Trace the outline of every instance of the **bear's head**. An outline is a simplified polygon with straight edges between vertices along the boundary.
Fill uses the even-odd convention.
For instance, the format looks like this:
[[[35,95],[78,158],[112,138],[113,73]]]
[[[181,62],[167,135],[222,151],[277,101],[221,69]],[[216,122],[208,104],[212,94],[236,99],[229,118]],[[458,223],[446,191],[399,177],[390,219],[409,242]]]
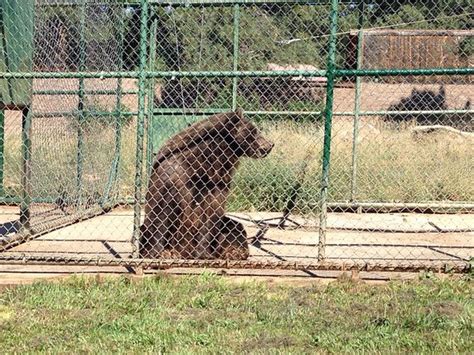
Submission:
[[[274,146],[274,144],[265,138],[254,124],[244,117],[242,110],[239,109],[232,114],[228,122],[231,140],[230,144],[232,149],[236,155],[251,158],[264,158],[270,153]]]

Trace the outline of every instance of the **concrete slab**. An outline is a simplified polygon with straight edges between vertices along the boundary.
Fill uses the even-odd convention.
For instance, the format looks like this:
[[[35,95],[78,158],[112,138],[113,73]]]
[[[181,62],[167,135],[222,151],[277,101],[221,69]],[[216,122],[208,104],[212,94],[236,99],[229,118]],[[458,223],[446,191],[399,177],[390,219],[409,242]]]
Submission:
[[[15,206],[1,206],[0,209],[0,224],[1,224],[18,220],[20,214],[19,207]]]
[[[388,213],[384,214],[368,213],[359,214],[353,213],[329,213],[327,223],[328,229],[357,230],[399,232],[433,232],[463,230],[462,231],[470,230],[474,231],[474,214],[464,214],[456,215],[452,214],[438,215],[433,214],[429,215],[412,213]],[[270,222],[277,223],[283,214],[279,213],[257,212],[253,213],[230,213],[231,216],[235,216],[246,225],[250,226],[254,224],[252,221],[267,220],[271,220]],[[319,218],[316,216],[310,217],[290,216],[291,220],[303,226],[307,229],[316,228],[319,226]],[[292,226],[292,223],[286,223],[286,226]]]
[[[467,262],[474,254],[474,232],[464,231],[474,227],[474,216],[470,215],[352,214],[337,213],[328,215],[329,229],[326,238],[326,259],[335,262],[348,262],[352,261],[386,263],[394,264],[407,262],[416,265],[424,265],[433,262]],[[40,256],[80,257],[85,259],[102,258],[116,259],[129,257],[132,252],[131,238],[133,230],[133,214],[131,210],[117,209],[107,214],[60,229],[18,246],[5,252],[0,255],[20,257],[29,255]],[[251,256],[250,260],[271,262],[283,261],[313,264],[317,262],[319,235],[317,228],[318,222],[317,218],[291,217],[297,222],[303,224],[303,228],[282,230],[270,227],[262,236],[262,230],[249,220],[279,218],[282,214],[268,213],[245,213],[237,215],[242,218],[249,237],[253,243],[250,247]],[[50,274],[83,273],[107,272],[112,273],[126,273],[131,271],[123,267],[66,266],[0,265],[0,283],[4,274],[24,275],[19,278],[36,278],[36,273],[46,277]],[[439,229],[454,229],[462,226],[463,232],[442,233]],[[10,282],[13,276],[9,276],[4,279]],[[15,211],[9,210],[13,217]],[[432,227],[432,221],[438,227]]]
[[[430,215],[427,217],[429,221],[432,225],[436,226],[439,230],[444,231],[450,231],[458,229],[474,231],[474,214],[446,215],[439,215]]]

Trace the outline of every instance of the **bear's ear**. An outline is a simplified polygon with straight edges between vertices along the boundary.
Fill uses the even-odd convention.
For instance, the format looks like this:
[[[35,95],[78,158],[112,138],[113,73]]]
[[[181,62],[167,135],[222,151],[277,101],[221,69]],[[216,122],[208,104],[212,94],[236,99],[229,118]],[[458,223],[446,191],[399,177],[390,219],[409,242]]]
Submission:
[[[240,107],[236,109],[235,114],[241,119],[245,118],[244,117],[244,113],[242,109],[242,107],[241,109]]]

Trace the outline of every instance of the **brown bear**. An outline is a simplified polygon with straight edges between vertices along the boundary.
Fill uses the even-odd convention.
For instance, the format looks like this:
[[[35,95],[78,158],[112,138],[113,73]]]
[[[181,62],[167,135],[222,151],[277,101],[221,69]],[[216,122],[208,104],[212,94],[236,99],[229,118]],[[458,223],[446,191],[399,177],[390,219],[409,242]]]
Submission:
[[[145,219],[140,229],[139,250],[140,257],[147,258],[216,259],[244,260],[248,258],[249,252],[245,230],[242,224],[225,216],[225,208],[231,185],[232,178],[242,157],[262,158],[268,155],[273,147],[273,143],[264,138],[256,127],[244,117],[241,109],[234,112],[215,115],[190,126],[167,141],[157,154],[153,164],[146,196]]]

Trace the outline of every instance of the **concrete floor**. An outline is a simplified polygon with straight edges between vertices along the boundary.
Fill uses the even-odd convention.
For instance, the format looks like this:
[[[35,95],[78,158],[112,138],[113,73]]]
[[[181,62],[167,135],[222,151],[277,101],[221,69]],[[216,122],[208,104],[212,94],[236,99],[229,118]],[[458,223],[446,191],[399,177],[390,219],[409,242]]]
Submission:
[[[474,255],[474,215],[371,214],[331,213],[328,218],[328,230],[326,240],[326,256],[329,262],[348,262],[352,261],[394,265],[403,264],[423,265],[435,262],[457,263],[468,262]],[[59,229],[4,252],[0,256],[19,256],[26,255],[95,258],[128,258],[132,251],[131,238],[133,227],[133,212],[128,209],[117,209],[107,214]],[[275,262],[281,261],[296,262],[303,264],[313,264],[317,262],[318,246],[318,220],[293,216],[292,220],[303,226],[297,229],[289,223],[288,229],[269,228],[259,240],[259,244],[250,246],[251,260]],[[56,266],[10,265],[4,263],[0,268],[0,284],[4,280],[18,279],[18,275],[23,274],[24,279],[46,277],[68,270],[67,273],[90,273],[101,272],[120,273],[128,271],[121,267]],[[281,217],[278,213],[238,213],[230,215],[240,220],[246,227],[249,237],[254,237],[262,231],[251,221]],[[0,212],[0,223],[6,223],[18,218],[18,211],[13,207],[5,207]]]

